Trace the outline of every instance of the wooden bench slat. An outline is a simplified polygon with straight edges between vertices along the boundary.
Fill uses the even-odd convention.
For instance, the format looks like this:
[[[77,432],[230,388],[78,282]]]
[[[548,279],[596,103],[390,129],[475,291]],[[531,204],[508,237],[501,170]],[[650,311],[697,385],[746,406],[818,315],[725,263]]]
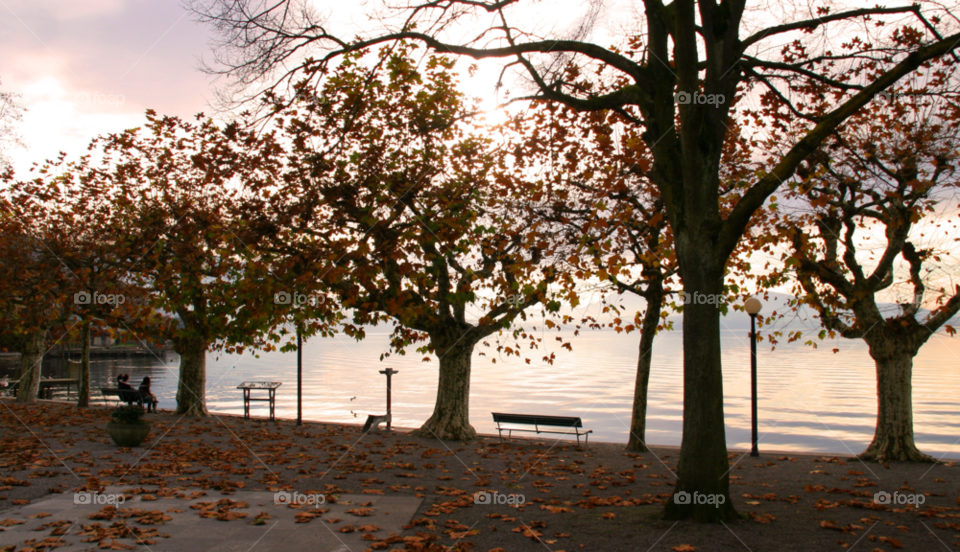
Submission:
[[[581,418],[577,417],[535,415],[496,413],[492,413],[494,421],[500,423],[507,423],[561,427],[579,428],[583,427]]]
[[[576,435],[579,447],[580,436],[584,436],[587,441],[592,430],[582,431],[582,419],[577,417],[499,413],[492,413],[501,441],[503,440],[502,433],[505,429],[510,437],[513,431],[543,433],[550,433],[570,435]],[[534,426],[534,429],[519,429],[501,426],[501,424],[523,425]],[[572,431],[553,431],[541,428],[540,426],[572,429]]]

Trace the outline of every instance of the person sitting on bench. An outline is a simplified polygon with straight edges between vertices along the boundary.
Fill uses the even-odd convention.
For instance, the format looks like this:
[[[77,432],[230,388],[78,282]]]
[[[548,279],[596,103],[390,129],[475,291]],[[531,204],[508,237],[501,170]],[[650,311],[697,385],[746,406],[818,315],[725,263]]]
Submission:
[[[139,391],[146,408],[146,412],[151,412],[152,407],[152,412],[156,413],[156,410],[158,401],[154,394],[152,394],[150,387],[151,381],[149,377],[145,377],[139,387]]]
[[[125,402],[128,406],[132,406],[136,399],[135,393],[124,393],[123,391],[134,391],[134,389],[128,382],[129,378],[129,374],[119,374],[117,377],[117,387],[121,392],[119,396],[120,401]]]

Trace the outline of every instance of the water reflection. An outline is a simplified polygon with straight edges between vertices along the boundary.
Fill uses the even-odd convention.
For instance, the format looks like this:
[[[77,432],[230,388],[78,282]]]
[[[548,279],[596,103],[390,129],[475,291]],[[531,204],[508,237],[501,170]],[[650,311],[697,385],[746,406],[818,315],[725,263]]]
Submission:
[[[534,350],[530,366],[515,357],[492,360],[493,351],[480,348],[475,355],[470,409],[472,422],[480,432],[493,432],[492,411],[581,416],[596,440],[626,443],[635,374],[637,337],[595,331],[573,338],[574,352],[559,351],[552,367],[537,360],[547,352]],[[856,340],[822,344],[817,351],[797,343],[759,351],[759,400],[761,450],[856,453],[864,449],[873,434],[876,406],[874,366],[864,346]],[[438,361],[423,362],[421,355],[394,356],[381,363],[378,356],[387,348],[388,336],[379,334],[358,343],[346,337],[310,340],[304,348],[304,415],[306,419],[362,423],[368,413],[383,413],[385,405],[385,378],[377,372],[390,365],[401,373],[394,377],[394,425],[416,427],[431,414],[436,391]],[[916,439],[922,450],[935,456],[960,457],[960,379],[955,377],[960,341],[937,334],[921,351],[914,368],[914,399]],[[222,355],[208,354],[208,404],[212,411],[242,414],[242,393],[235,387],[245,380],[283,381],[277,395],[277,417],[296,417],[296,354]],[[655,444],[680,445],[682,421],[682,365],[680,332],[657,336],[649,393],[647,441]],[[723,333],[724,386],[727,442],[731,448],[748,449],[750,436],[749,351],[746,331],[738,330]],[[172,352],[165,357],[95,359],[91,366],[94,399],[99,397],[98,387],[112,386],[118,373],[129,373],[132,383],[150,375],[161,408],[175,407],[178,359]],[[64,360],[46,360],[43,367],[43,376],[66,377],[70,367]],[[266,415],[266,403],[253,404],[253,414]],[[14,373],[9,362],[0,365],[0,372]]]

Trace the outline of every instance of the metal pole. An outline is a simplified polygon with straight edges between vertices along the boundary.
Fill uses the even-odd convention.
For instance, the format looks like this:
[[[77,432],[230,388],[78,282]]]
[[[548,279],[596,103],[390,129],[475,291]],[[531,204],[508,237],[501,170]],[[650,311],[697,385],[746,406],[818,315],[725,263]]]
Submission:
[[[297,419],[296,426],[302,426],[302,335],[299,325],[297,328]]]
[[[391,398],[392,383],[391,381],[393,375],[399,372],[391,368],[387,368],[386,370],[380,371],[381,374],[385,374],[387,378],[387,413],[386,429],[391,431],[392,419],[392,411]]]
[[[752,406],[752,449],[750,455],[754,457],[759,457],[758,444],[757,400],[757,347],[756,324],[756,314],[751,314],[751,384]]]

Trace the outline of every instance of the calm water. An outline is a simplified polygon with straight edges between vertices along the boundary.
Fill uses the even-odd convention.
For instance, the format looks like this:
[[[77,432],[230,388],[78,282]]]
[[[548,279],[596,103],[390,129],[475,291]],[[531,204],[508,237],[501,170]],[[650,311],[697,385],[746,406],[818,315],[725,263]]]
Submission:
[[[761,344],[759,355],[759,401],[761,450],[813,451],[846,454],[862,452],[872,436],[876,412],[874,365],[861,341],[824,342],[817,350],[798,344],[782,345],[772,352]],[[492,352],[479,347],[474,357],[470,411],[473,425],[481,432],[493,432],[492,411],[581,416],[596,440],[626,443],[635,374],[637,336],[588,331],[573,339],[574,352],[559,349],[553,366],[536,361],[544,354],[538,351],[529,366],[513,357],[490,363]],[[368,413],[382,413],[385,408],[385,378],[377,372],[389,366],[400,371],[394,378],[394,425],[416,427],[431,414],[436,391],[438,363],[415,353],[378,360],[388,343],[387,334],[373,334],[360,344],[346,337],[310,340],[304,347],[304,415],[305,419],[362,423]],[[922,450],[935,456],[960,457],[960,381],[956,374],[960,359],[960,339],[938,334],[921,350],[914,368],[915,435]],[[218,355],[208,354],[208,405],[213,412],[242,413],[241,393],[235,386],[246,380],[283,381],[277,395],[277,416],[296,417],[296,354],[269,353],[259,356]],[[682,410],[682,376],[681,333],[672,331],[657,337],[650,385],[647,439],[650,444],[679,445],[681,436]],[[748,448],[750,436],[749,354],[747,330],[728,330],[723,333],[724,387],[727,443],[732,448]],[[130,373],[133,385],[149,374],[162,408],[174,408],[178,357],[170,352],[165,358],[107,359],[92,361],[94,389],[111,382],[120,371]],[[68,369],[64,360],[51,360],[44,363],[44,375],[61,375]],[[253,405],[254,414],[267,414],[265,402]]]

